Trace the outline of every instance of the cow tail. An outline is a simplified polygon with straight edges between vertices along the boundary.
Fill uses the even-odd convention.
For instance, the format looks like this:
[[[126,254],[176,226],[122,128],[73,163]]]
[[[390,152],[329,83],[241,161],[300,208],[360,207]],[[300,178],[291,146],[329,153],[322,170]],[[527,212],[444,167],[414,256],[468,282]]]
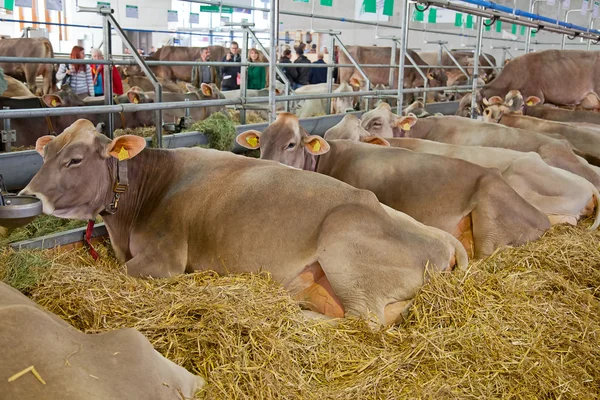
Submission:
[[[594,221],[592,225],[592,226],[588,229],[592,231],[597,229],[600,225],[600,194],[597,188],[594,186],[593,192],[593,196],[596,200],[595,211]]]

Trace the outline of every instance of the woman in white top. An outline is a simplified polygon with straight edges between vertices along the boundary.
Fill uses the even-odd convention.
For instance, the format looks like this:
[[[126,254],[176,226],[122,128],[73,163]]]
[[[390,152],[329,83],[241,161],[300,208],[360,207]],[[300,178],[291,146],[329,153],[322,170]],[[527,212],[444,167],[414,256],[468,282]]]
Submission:
[[[94,87],[91,69],[90,65],[78,64],[70,64],[67,68],[67,64],[61,64],[56,75],[57,81],[62,81],[68,74],[70,77],[69,85],[72,91],[82,99],[89,96],[94,97]],[[84,49],[79,46],[73,46],[70,58],[73,59],[84,59],[85,55]]]

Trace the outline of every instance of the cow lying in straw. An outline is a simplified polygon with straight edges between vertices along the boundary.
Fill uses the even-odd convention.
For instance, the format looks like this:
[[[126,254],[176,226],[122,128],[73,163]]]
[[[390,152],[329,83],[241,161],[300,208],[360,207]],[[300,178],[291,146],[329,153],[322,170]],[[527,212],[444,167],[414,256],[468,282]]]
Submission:
[[[4,399],[37,399],[56,400],[69,398],[88,399],[148,399],[175,400],[192,397],[205,383],[204,379],[191,373],[160,355],[143,335],[134,329],[122,329],[99,334],[84,334],[55,315],[45,311],[16,290],[0,281],[0,344],[2,351],[0,366],[0,396]]]
[[[426,266],[434,270],[444,270],[467,264],[466,252],[454,237],[438,229],[426,226],[403,214],[380,204],[373,193],[357,189],[331,178],[286,167],[280,164],[208,149],[145,149],[145,139],[136,136],[124,135],[111,141],[98,133],[88,120],[79,120],[57,137],[45,136],[37,141],[37,151],[45,157],[41,169],[21,193],[35,195],[43,201],[44,213],[66,218],[89,219],[102,214],[118,259],[126,264],[128,273],[137,276],[163,277],[198,270],[212,269],[221,274],[267,270],[311,310],[332,317],[351,315],[369,316],[373,312],[378,323],[393,323],[402,315],[423,283]]]
[[[407,150],[384,148],[343,140],[328,141],[317,136],[309,136],[301,126],[296,115],[282,113],[263,133],[252,130],[240,134],[237,140],[240,145],[250,148],[261,148],[261,158],[279,161],[288,165],[330,176],[359,188],[373,191],[382,203],[403,212],[428,225],[442,229],[458,238],[471,256],[481,258],[492,254],[497,248],[507,245],[518,245],[539,238],[550,226],[548,218],[525,200],[506,184],[497,170],[488,169],[460,160],[435,155],[415,153]]]

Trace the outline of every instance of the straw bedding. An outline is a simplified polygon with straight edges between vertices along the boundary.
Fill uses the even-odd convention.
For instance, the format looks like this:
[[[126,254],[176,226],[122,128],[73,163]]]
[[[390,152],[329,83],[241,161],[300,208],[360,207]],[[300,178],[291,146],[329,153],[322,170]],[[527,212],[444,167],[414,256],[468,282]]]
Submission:
[[[600,307],[599,298],[600,233],[558,225],[536,242],[521,247],[500,251],[485,261],[471,263],[468,269],[434,276],[421,290],[406,321],[400,326],[373,332],[361,320],[344,320],[335,327],[323,321],[308,319],[285,291],[265,274],[218,277],[210,271],[151,281],[136,279],[124,275],[106,247],[99,247],[101,258],[97,264],[82,250],[59,253],[51,251],[0,252],[0,277],[31,296],[34,300],[85,332],[100,332],[125,326],[140,329],[163,355],[185,367],[208,378],[209,384],[199,398],[222,399],[295,399],[498,398],[593,399],[600,393]]]

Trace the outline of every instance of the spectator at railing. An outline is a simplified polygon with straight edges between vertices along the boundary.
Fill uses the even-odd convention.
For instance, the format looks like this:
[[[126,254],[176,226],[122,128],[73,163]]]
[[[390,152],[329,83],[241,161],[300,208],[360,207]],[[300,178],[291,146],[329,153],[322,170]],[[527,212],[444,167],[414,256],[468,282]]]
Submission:
[[[91,66],[94,88],[94,92],[95,96],[102,96],[104,93],[104,69],[106,65],[100,64],[94,64]],[[122,95],[124,91],[122,81],[119,72],[116,67],[117,66],[112,66],[113,94]],[[103,60],[103,54],[101,50],[95,48],[91,50],[91,55],[93,60]]]
[[[327,68],[321,67],[323,68],[310,68],[310,84],[314,84],[325,83],[327,82]],[[312,64],[326,64],[324,60],[324,56],[322,53],[318,53],[318,60]]]
[[[64,85],[68,85],[75,94],[82,98],[89,96],[93,97],[95,94],[91,68],[89,64],[61,64],[56,74],[57,81],[61,82],[61,87]],[[72,59],[84,59],[85,55],[84,49],[80,46],[73,46],[70,57]]]

